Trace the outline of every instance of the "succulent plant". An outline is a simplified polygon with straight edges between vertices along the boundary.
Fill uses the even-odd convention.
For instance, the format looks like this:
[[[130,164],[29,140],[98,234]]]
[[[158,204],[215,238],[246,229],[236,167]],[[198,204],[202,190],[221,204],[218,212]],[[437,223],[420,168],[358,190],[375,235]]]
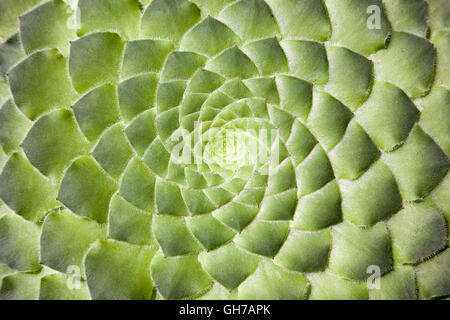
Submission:
[[[2,0],[0,4],[0,165],[0,299],[425,299],[450,297],[450,251],[448,242],[450,214],[450,182],[448,155],[450,151],[450,0],[218,0]]]

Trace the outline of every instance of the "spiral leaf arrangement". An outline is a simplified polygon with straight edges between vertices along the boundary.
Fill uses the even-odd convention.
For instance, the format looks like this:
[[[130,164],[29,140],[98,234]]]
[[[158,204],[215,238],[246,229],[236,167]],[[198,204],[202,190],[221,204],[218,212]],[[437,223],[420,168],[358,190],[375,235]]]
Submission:
[[[1,299],[392,299],[441,298],[450,296],[450,251],[448,241],[450,214],[448,155],[450,148],[449,110],[450,100],[450,4],[448,0],[116,0],[5,0],[0,3],[0,36],[6,38],[0,46],[0,267]],[[276,150],[276,166],[261,161],[239,162],[251,145],[237,143],[227,132],[249,132],[277,132],[263,147],[271,153]],[[186,163],[175,160],[179,132],[193,152]],[[379,8],[378,28],[368,28],[368,7]],[[368,280],[374,267],[380,273],[379,286],[374,288]],[[200,123],[200,133],[215,131],[212,140],[194,139]]]

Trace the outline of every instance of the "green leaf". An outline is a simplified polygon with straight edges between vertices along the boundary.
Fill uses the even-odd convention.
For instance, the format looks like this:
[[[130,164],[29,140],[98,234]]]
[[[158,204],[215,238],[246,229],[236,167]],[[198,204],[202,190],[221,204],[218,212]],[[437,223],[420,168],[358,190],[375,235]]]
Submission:
[[[239,37],[226,25],[219,21],[209,16],[186,33],[183,38],[180,44],[180,48],[185,51],[192,51],[201,53],[209,56],[213,56],[226,49],[239,44],[241,41]]]
[[[125,199],[137,207],[144,210],[154,212],[155,208],[154,200],[155,196],[155,177],[138,158],[134,157],[129,162],[123,174],[122,180],[120,185],[119,194]]]
[[[31,126],[32,122],[21,113],[10,99],[0,108],[0,143],[4,151],[8,153],[19,150],[19,145],[27,133]]]
[[[391,29],[390,24],[386,17],[381,0],[362,0],[358,1],[348,0],[327,0],[326,4],[331,23],[332,34],[331,39],[332,43],[340,44],[349,47],[354,51],[363,55],[368,56],[378,50],[384,48],[389,36]]]
[[[330,150],[341,140],[344,135],[349,122],[352,117],[352,113],[339,101],[326,93],[319,91],[315,91],[314,94],[313,106],[310,112],[306,123],[308,128],[326,150]]]
[[[24,12],[30,8],[38,4],[42,0],[6,0],[1,2],[0,7],[0,38],[6,38],[17,32],[19,25],[18,17]]]
[[[118,112],[117,96],[115,86],[108,84],[96,88],[89,92],[75,103],[72,108],[80,128],[84,134],[90,141],[97,140],[104,130],[118,121],[119,117]]]
[[[200,20],[200,10],[196,5],[186,0],[153,0],[144,12],[141,22],[141,36],[146,38],[163,39],[171,40],[176,43],[180,40],[184,33],[196,23]]]
[[[104,173],[95,161],[91,157],[83,156],[74,161],[66,171],[61,183],[58,195],[58,199],[66,206],[78,215],[88,217],[100,223],[106,222],[109,203],[112,194],[116,191],[117,187],[116,183]]]
[[[282,246],[287,235],[289,226],[287,222],[277,222],[255,221],[246,228],[233,240],[238,246],[242,247],[251,252],[261,255],[271,257],[275,256],[278,251]]]
[[[391,23],[394,31],[399,31],[408,32],[422,37],[426,37],[428,29],[427,21],[428,17],[428,7],[426,1],[390,0],[384,0],[383,4],[386,11],[387,17]]]
[[[300,198],[297,206],[292,227],[301,230],[318,230],[340,222],[342,220],[341,197],[338,185],[334,179],[322,188],[312,193]]]
[[[302,120],[306,120],[306,116],[307,117],[312,105],[312,85],[307,82],[293,77],[287,76],[277,76],[276,78],[277,90],[279,94],[280,100],[280,105],[285,111],[289,112]]]
[[[118,31],[125,39],[132,39],[137,37],[138,33],[138,28],[141,11],[140,8],[140,3],[136,0],[80,0],[78,4],[80,19],[80,27],[77,32],[77,35],[81,37],[91,32],[106,31]]]
[[[7,276],[3,278],[2,282],[2,286],[0,289],[0,300],[36,300],[39,298],[40,282],[40,276],[36,274],[16,273]]]
[[[379,266],[381,274],[388,272],[392,267],[392,260],[390,248],[390,243],[385,225],[381,223],[369,228],[360,228],[346,222],[333,228],[332,231],[333,244],[329,259],[329,267],[341,276],[352,279],[359,280],[364,280],[370,276],[367,268],[372,265]]]
[[[94,33],[81,38],[71,43],[69,63],[69,71],[73,85],[78,92],[82,93],[87,91],[93,87],[106,83],[114,83],[118,80],[120,64],[124,43],[120,36],[115,33],[105,32],[107,33]]]
[[[371,167],[358,179],[354,181],[342,181],[340,184],[343,198],[342,209],[345,219],[359,226],[365,226],[372,225],[386,218],[401,208],[402,204],[402,199],[398,190],[397,184],[391,172],[385,164],[379,161]],[[372,190],[368,194],[367,190]]]
[[[259,75],[257,69],[255,65],[248,56],[244,54],[241,50],[236,47],[234,47],[223,52],[219,55],[206,63],[206,68],[214,72],[216,72],[228,78],[240,77],[244,79]]]
[[[40,228],[36,225],[23,219],[22,218],[11,213],[5,215],[0,218],[0,262],[20,271],[40,271],[39,258],[39,240]]]
[[[326,267],[331,245],[331,239],[329,230],[323,230],[325,231],[311,232],[301,232],[295,231],[291,232],[274,260],[275,263],[291,270],[301,272],[306,272],[321,271]]]
[[[219,20],[232,27],[241,38],[246,40],[257,39],[279,35],[279,28],[277,25],[269,7],[263,0],[242,0],[234,3],[222,10],[218,16]]]
[[[153,287],[148,267],[152,258],[156,251],[148,247],[139,247],[109,240],[107,241],[97,241],[89,250],[85,259],[87,282],[92,299],[103,300],[122,300],[126,299],[141,300],[147,300],[152,297]]]
[[[70,26],[69,19],[73,13],[69,6],[61,0],[54,0],[43,4],[20,17],[20,36],[24,51],[28,54],[36,50],[48,48],[56,48],[66,56],[69,54],[69,41],[76,37],[75,30]]]
[[[200,251],[200,247],[190,233],[183,218],[165,215],[155,215],[153,223],[153,232],[155,237],[159,244],[164,256],[176,256],[194,253]]]
[[[262,261],[257,269],[239,288],[239,299],[248,300],[269,300],[273,299],[286,300],[297,300],[304,299],[306,295],[308,287],[307,280],[302,275],[288,272],[272,263],[273,262]]]
[[[134,119],[125,129],[125,133],[129,141],[138,155],[142,156],[145,152],[150,144],[156,136],[156,130],[154,122],[155,117],[152,111],[145,111],[138,115]]]
[[[169,55],[166,61],[161,74],[161,81],[180,80],[187,80],[192,77],[192,76],[196,70],[204,65],[206,58],[198,54],[192,52],[176,51],[172,51]]]
[[[69,288],[67,284],[68,282],[75,281],[70,279],[70,276],[59,274],[51,274],[41,278],[39,294],[39,300],[90,300],[91,298],[90,294],[85,281],[80,281],[80,287]]]
[[[77,126],[72,112],[65,109],[60,109],[47,114],[35,121],[32,127],[21,145],[25,153],[31,164],[46,176],[58,181],[60,178],[69,161],[78,156],[89,153],[90,144],[85,139]]]
[[[200,215],[187,219],[186,221],[188,228],[192,233],[197,240],[208,250],[212,250],[227,242],[233,238],[235,234],[233,231],[223,225],[216,219],[210,215]]]
[[[233,289],[239,286],[256,268],[260,259],[252,255],[246,253],[237,248],[232,243],[207,253],[203,251],[199,256],[199,260],[205,271],[221,284],[229,289]]]
[[[418,266],[416,272],[417,280],[419,291],[426,299],[442,297],[448,294],[450,287],[450,271],[448,267],[450,260],[450,249],[447,248],[445,251]]]
[[[158,252],[153,259],[151,265],[151,272],[152,278],[162,296],[167,299],[175,299],[188,298],[196,295],[208,288],[211,283],[211,281],[207,274],[203,271],[201,266],[198,261],[196,256],[182,256],[174,258],[164,258],[162,254]],[[187,278],[186,274],[190,274]]]
[[[108,216],[108,234],[111,238],[122,241],[139,245],[152,245],[154,242],[151,231],[152,215],[137,208],[118,195],[114,195],[111,200]]]
[[[251,206],[244,205],[236,202],[231,202],[213,212],[213,216],[220,221],[234,230],[239,232],[243,230],[255,217],[258,211],[258,208]]]
[[[6,74],[11,67],[24,57],[24,51],[21,43],[19,34],[16,34],[7,39],[2,43],[0,45],[0,73],[4,78]]]
[[[337,177],[344,179],[355,179],[363,173],[376,159],[379,155],[379,151],[368,135],[360,126],[356,121],[351,121],[342,140],[338,144],[329,154],[331,162]]]
[[[409,34],[400,32],[393,32],[388,49],[378,51],[373,58],[375,70],[378,80],[390,82],[396,85],[406,92],[409,97],[416,98],[425,95],[431,88],[435,73],[435,57],[433,45],[426,39]],[[414,69],[414,72],[409,71]]]
[[[126,121],[130,121],[132,119],[138,114],[148,109],[153,107],[154,103],[155,93],[158,82],[158,76],[152,73],[139,76],[137,76],[120,83],[118,87],[119,104],[122,116]]]
[[[124,170],[128,162],[133,155],[133,152],[124,133],[123,128],[121,124],[116,124],[105,131],[95,148],[92,154],[102,167],[106,171],[115,178],[118,179]]]
[[[329,82],[325,85],[325,90],[340,100],[350,109],[354,111],[365,101],[369,94],[371,89],[373,79],[372,70],[372,65],[371,61],[362,56],[342,47],[336,47],[328,46],[327,51],[329,66]]]
[[[417,295],[416,292],[415,276],[413,268],[409,267],[398,266],[392,271],[386,274],[380,278],[380,287],[369,290],[369,295],[370,299],[383,300],[415,300]]]
[[[296,176],[299,183],[300,195],[305,195],[315,191],[326,185],[329,181],[333,180],[334,176],[329,160],[326,154],[320,146],[316,146],[313,150],[308,156],[296,169]]]
[[[311,284],[311,292],[308,299],[315,300],[368,300],[368,291],[365,282],[356,282],[340,278],[336,275],[326,272],[311,274],[308,278]]]
[[[448,245],[446,226],[446,222],[443,216],[436,207],[428,201],[427,202],[409,205],[399,212],[389,221],[388,226],[392,240],[394,259],[402,263],[415,263],[434,254]]]
[[[319,43],[310,41],[288,40],[284,40],[280,43],[286,55],[288,61],[289,69],[294,75],[307,81],[319,84],[327,83],[329,77],[328,72],[329,65],[326,54],[325,47]]]
[[[181,194],[179,186],[164,181],[158,178],[156,181],[155,189],[155,193],[156,207],[158,213],[162,214],[166,214],[178,216],[187,216],[188,214],[183,200]]]
[[[450,72],[449,68],[450,60],[447,53],[450,49],[450,32],[448,31],[446,32],[444,31],[437,34],[433,39],[434,44],[436,49],[436,58],[440,62],[436,65],[435,78],[435,85],[440,85],[445,87],[448,89],[450,86],[450,75],[449,77]]]
[[[292,0],[267,0],[267,2],[271,8],[278,24],[281,30],[282,37],[289,38],[310,39],[320,41],[326,41],[331,33],[327,10],[325,7],[324,2],[320,0],[304,0],[300,1]]]
[[[417,118],[418,110],[405,93],[396,87],[388,83],[382,82],[377,82],[374,86],[371,94],[368,100],[360,108],[356,117],[358,121],[377,145],[384,150],[388,150],[393,148],[407,138],[408,135]]]
[[[446,120],[448,117],[446,106],[450,105],[450,91],[441,87],[434,87],[430,94],[420,100],[416,100],[422,108],[419,123],[429,134],[441,147],[447,154],[450,154],[450,126],[448,126]]]
[[[36,171],[22,153],[14,153],[7,161],[0,176],[0,197],[13,211],[27,220],[36,221],[43,217],[45,213],[59,205],[56,200],[56,187]],[[25,198],[21,195],[27,195]]]
[[[55,49],[46,49],[32,54],[15,66],[9,72],[8,77],[11,90],[15,102],[18,107],[26,116],[32,120],[36,119],[40,115],[54,108],[67,107],[72,103],[76,96],[75,92],[72,88],[69,78],[66,71],[66,59]]]
[[[106,236],[106,228],[91,220],[74,215],[67,210],[55,211],[46,216],[42,229],[42,233],[40,238],[41,250],[41,259],[42,263],[54,269],[67,274],[74,265],[80,268],[80,276],[84,274],[84,265],[83,260],[85,253],[92,243],[99,239],[104,239]]]
[[[121,75],[122,78],[126,78],[146,72],[156,72],[160,71],[167,56],[172,49],[173,51],[173,45],[170,41],[164,40],[138,40],[134,41],[129,41],[126,43],[122,66]]]
[[[271,75],[271,74],[287,72],[288,70],[287,59],[281,47],[276,38],[270,38],[268,39],[260,40],[246,44],[243,48],[244,52],[252,59],[258,67],[262,75]]]
[[[390,153],[384,153],[382,160],[389,166],[397,180],[402,197],[406,200],[415,200],[423,197],[429,193],[441,180],[444,176],[449,166],[448,159],[444,153],[439,147],[420,127],[416,126],[413,130],[404,144],[397,149]],[[410,159],[412,154],[418,161]]]

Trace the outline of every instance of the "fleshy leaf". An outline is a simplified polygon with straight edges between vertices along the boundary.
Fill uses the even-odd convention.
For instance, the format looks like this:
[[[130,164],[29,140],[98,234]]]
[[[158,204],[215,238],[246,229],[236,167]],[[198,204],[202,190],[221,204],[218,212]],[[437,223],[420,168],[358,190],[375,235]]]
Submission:
[[[66,71],[66,59],[55,49],[47,49],[35,53],[31,55],[10,70],[8,77],[14,100],[19,109],[29,118],[33,120],[50,109],[70,106],[76,95],[72,87]]]
[[[110,240],[107,241],[97,241],[89,250],[85,259],[87,282],[92,299],[105,300],[121,300],[126,299],[143,300],[147,300],[152,297],[153,287],[148,267],[156,250],[148,247],[139,247]]]
[[[94,33],[81,38],[71,43],[69,63],[69,70],[73,85],[77,91],[81,93],[85,92],[91,88],[104,83],[113,83],[117,81],[119,73],[119,69],[124,43],[120,36],[115,33]]]
[[[116,183],[104,173],[91,157],[84,156],[79,158],[72,163],[65,173],[61,183],[58,195],[58,199],[70,209],[77,214],[81,216],[85,216],[95,220],[100,223],[106,222],[109,203],[111,197],[117,188]]]
[[[132,39],[136,37],[138,33],[138,28],[141,11],[139,2],[136,0],[80,0],[78,4],[80,19],[80,27],[77,32],[78,36],[82,36],[88,33],[96,31],[118,31],[121,35],[127,39]]]
[[[39,259],[39,235],[40,231],[38,226],[21,218],[13,214],[6,214],[0,218],[0,262],[20,271],[30,271],[34,272],[40,270]]]
[[[106,236],[106,228],[88,219],[79,217],[66,210],[61,211],[55,211],[46,216],[43,226],[40,240],[41,248],[41,259],[42,263],[54,269],[64,273],[69,273],[74,266],[78,267],[81,273],[80,275],[84,274],[83,256],[92,243],[98,239],[104,239]]]
[[[13,210],[27,220],[36,221],[43,217],[45,213],[58,206],[56,199],[56,189],[54,185],[40,174],[33,167],[28,161],[22,153],[14,153],[6,163],[0,176],[0,198]],[[28,197],[22,197],[25,193]]]
[[[191,297],[197,295],[208,287],[211,283],[211,281],[207,274],[203,271],[201,266],[197,259],[197,256],[184,256],[173,258],[164,258],[162,254],[158,252],[153,259],[151,265],[151,272],[152,278],[163,297],[167,299],[178,299]],[[186,277],[186,273],[191,276]]]

